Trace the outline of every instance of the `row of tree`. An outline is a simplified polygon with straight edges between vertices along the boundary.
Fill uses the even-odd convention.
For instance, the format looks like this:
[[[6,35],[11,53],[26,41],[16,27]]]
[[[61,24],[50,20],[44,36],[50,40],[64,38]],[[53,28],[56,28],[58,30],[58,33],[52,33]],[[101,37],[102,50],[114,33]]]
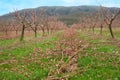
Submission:
[[[16,35],[17,35],[20,30],[21,34],[20,40],[22,41],[24,39],[25,31],[33,31],[35,36],[36,37],[37,37],[38,31],[42,31],[42,34],[45,35],[45,33],[50,34],[58,30],[65,29],[68,27],[61,21],[59,21],[59,17],[57,16],[50,16],[46,15],[47,12],[46,11],[41,9],[38,14],[36,11],[32,11],[30,12],[28,11],[20,12],[16,10],[14,13],[14,18],[10,19],[12,20],[4,21],[0,21],[1,22],[0,25],[0,32],[5,32],[6,36],[8,33],[8,31],[15,31]],[[113,29],[112,31],[112,26],[114,23],[117,28],[120,24],[120,18],[119,13],[120,15],[120,10],[118,9],[116,10],[115,8],[114,10],[103,8],[105,7],[100,6],[99,10],[97,12],[93,12],[88,14],[83,13],[83,15],[79,18],[79,22],[75,24],[74,23],[71,27],[78,29],[80,29],[85,30],[86,28],[90,31],[95,32],[95,28],[98,27],[100,28],[100,34],[102,34],[103,30],[104,27],[108,26],[108,28],[112,37],[113,38],[114,38]]]
[[[19,30],[21,33],[21,35],[20,40],[22,41],[24,39],[25,31],[33,31],[35,36],[36,37],[37,37],[38,31],[42,31],[43,36],[46,34],[44,33],[51,34],[56,31],[59,30],[66,29],[66,26],[63,22],[59,21],[57,16],[48,16],[44,14],[46,13],[45,10],[42,10],[38,13],[35,12],[37,11],[32,11],[31,13],[27,11],[25,11],[22,13],[20,13],[20,12],[16,10],[14,13],[14,18],[13,18],[9,21],[1,21],[0,26],[0,32],[5,32],[7,36],[9,30],[10,31],[15,31],[17,36]]]
[[[87,15],[83,13],[84,16],[82,17],[80,17],[79,22],[77,24],[73,24],[72,27],[77,29],[81,29],[84,30],[87,26],[87,29],[90,28],[88,29],[94,33],[95,31],[96,26],[98,28],[99,26],[100,30],[100,34],[102,34],[103,30],[104,27],[108,26],[109,31],[112,37],[113,38],[114,38],[113,29],[112,31],[112,26],[114,23],[114,27],[119,27],[120,23],[120,10],[115,10],[107,9],[101,6],[100,5],[100,9],[96,12],[92,13],[88,15]]]

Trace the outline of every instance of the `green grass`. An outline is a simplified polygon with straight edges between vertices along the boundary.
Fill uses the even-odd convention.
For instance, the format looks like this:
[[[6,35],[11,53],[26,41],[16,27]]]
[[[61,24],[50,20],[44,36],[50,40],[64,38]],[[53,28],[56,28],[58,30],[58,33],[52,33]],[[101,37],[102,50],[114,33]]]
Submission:
[[[110,35],[107,35],[107,37],[105,37],[106,35],[101,38],[100,38],[96,36],[101,36],[99,35],[95,35],[91,36],[93,35],[88,36],[88,34],[83,34],[79,36],[81,37],[80,38],[85,40],[90,43],[89,47],[85,49],[86,53],[80,53],[80,58],[78,60],[78,66],[80,70],[78,72],[76,76],[72,76],[68,79],[73,80],[91,80],[89,79],[94,80],[108,80],[106,79],[114,80],[119,80],[120,78],[120,74],[119,76],[120,72],[119,72],[120,70],[120,64],[119,60],[120,56],[120,48],[115,45],[111,43],[106,43],[109,42],[108,36]],[[117,31],[115,35],[119,35],[119,32],[118,34]],[[109,34],[108,32],[105,33]]]
[[[36,80],[40,80],[44,78],[48,75],[49,69],[42,67],[41,64],[39,64],[34,62],[28,63],[30,62],[26,63],[26,60],[25,62],[24,58],[31,59],[29,55],[34,53],[35,49],[39,48],[43,50],[44,51],[49,48],[50,49],[54,48],[53,42],[58,40],[58,36],[57,35],[60,35],[58,34],[56,35],[55,35],[49,37],[45,37],[40,39],[41,38],[36,38],[35,40],[33,39],[21,42],[16,42],[16,44],[13,44],[11,43],[15,43],[13,42],[17,40],[5,40],[1,42],[0,43],[3,44],[1,45],[6,47],[2,50],[1,51],[2,54],[0,54],[0,62],[2,62],[2,64],[0,64],[0,79],[3,80],[3,79],[8,80],[30,80],[28,79]],[[40,61],[44,63],[47,63],[49,60],[45,58],[41,58]],[[12,63],[15,61],[17,62],[14,63]],[[9,61],[12,61],[13,59],[13,62],[11,62]],[[11,44],[13,45],[11,46],[10,46]],[[7,48],[9,46],[11,47]],[[24,68],[22,67],[23,65],[24,67]],[[21,72],[23,73],[18,73]],[[23,71],[25,72],[22,72]]]
[[[20,79],[25,80],[29,80],[27,77],[22,74],[17,75],[19,74],[16,72],[16,73],[11,71],[3,70],[5,71],[0,71],[0,80],[22,80]]]
[[[58,64],[61,59],[61,55],[52,55],[45,54],[47,49],[51,49],[50,50],[55,48],[54,42],[59,40],[60,36],[62,33],[63,32],[59,32],[58,34],[50,36],[51,37],[39,37],[35,39],[32,38],[22,42],[17,42],[17,40],[16,39],[10,40],[0,41],[0,47],[4,47],[0,54],[0,63],[0,80],[45,80],[49,73],[51,69],[56,71],[56,64]],[[79,53],[78,56],[77,67],[78,67],[76,71],[72,73],[70,73],[69,80],[119,80],[120,78],[120,54],[120,48],[115,45],[117,44],[113,44],[113,39],[112,41],[108,31],[106,30],[101,37],[101,35],[99,35],[99,30],[96,30],[96,34],[98,31],[98,34],[95,35],[90,33],[90,34],[85,33],[81,32],[78,32],[78,37],[79,35],[80,40],[84,40],[85,42],[89,44],[89,45],[84,51]],[[57,74],[56,73],[57,77],[61,77],[65,75],[67,75],[67,73],[65,74]],[[116,31],[115,34],[118,38],[119,40],[119,32]],[[69,57],[65,56],[63,61],[67,61]],[[9,48],[7,47],[10,46]],[[14,43],[15,41],[15,45]]]
[[[3,53],[5,53],[0,55],[2,57],[5,55],[5,56],[6,57],[10,57],[8,56],[6,56],[7,54],[8,55],[8,54],[12,56],[11,57],[14,56],[17,58],[21,58],[22,56],[26,56],[34,51],[35,48],[42,48],[44,51],[48,48],[54,48],[54,45],[51,43],[57,40],[59,38],[56,36],[52,36],[54,37],[50,37],[47,41],[47,39],[42,39],[41,41],[35,42],[30,41],[18,42],[18,44],[13,45],[15,46],[11,46],[11,47],[6,49],[6,48],[0,51]],[[4,41],[6,45],[8,45],[11,43],[11,40],[8,40],[8,44],[5,42],[7,41]]]
[[[16,41],[16,39],[11,39],[9,40],[0,40],[0,47],[4,46],[9,45]]]

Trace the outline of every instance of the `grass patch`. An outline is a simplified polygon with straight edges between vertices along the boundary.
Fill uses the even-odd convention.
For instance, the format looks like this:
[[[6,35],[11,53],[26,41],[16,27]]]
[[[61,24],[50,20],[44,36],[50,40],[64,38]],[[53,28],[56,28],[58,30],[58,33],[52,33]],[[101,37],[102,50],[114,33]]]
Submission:
[[[61,62],[60,64],[60,62],[62,55],[60,54],[61,55],[46,54],[46,50],[48,49],[50,50],[55,48],[55,46],[54,42],[59,40],[61,34],[63,33],[59,32],[57,35],[53,35],[50,37],[45,37],[33,39],[26,41],[20,42],[19,41],[17,45],[12,46],[9,48],[4,49],[0,55],[0,80],[24,80],[45,80],[50,72],[55,76],[52,77],[56,77],[60,78],[64,76],[65,75],[71,75],[67,78],[70,80],[114,80],[119,80],[120,78],[120,59],[120,48],[117,47],[113,44],[111,44],[108,37],[110,37],[108,32],[107,30],[102,34],[106,34],[107,35],[99,36],[99,34],[95,35],[91,34],[87,34],[80,32],[81,33],[78,32],[80,40],[83,40],[89,44],[89,47],[85,48],[83,51],[78,54],[77,60],[75,63],[76,66],[77,64],[77,70],[76,70],[71,73],[54,74],[56,70],[60,65],[64,64]],[[64,55],[63,62],[65,62],[68,60],[68,56]],[[9,41],[5,43],[5,45],[9,45],[14,42]],[[3,44],[5,42],[0,42],[1,43]],[[114,33],[117,34],[118,34],[118,32]]]
[[[16,41],[16,39],[12,39],[8,40],[0,40],[0,47],[9,45]]]
[[[3,70],[5,71],[0,71],[0,79],[3,80],[22,80],[20,79],[25,80],[29,80],[27,77],[22,74],[19,74],[11,71]]]
[[[10,48],[6,48],[0,51],[3,52],[0,55],[0,80],[22,80],[20,79],[25,80],[39,80],[43,79],[48,76],[49,71],[48,66],[50,66],[49,60],[45,58],[39,58],[39,63],[33,62],[36,60],[31,61],[33,57],[35,59],[37,58],[34,55],[34,51],[35,53],[36,49],[41,49],[43,52],[40,56],[49,48],[50,49],[54,48],[54,46],[53,42],[58,40],[59,37],[56,35],[52,35],[54,36],[48,36],[43,38],[39,38],[28,40],[29,41],[17,42],[14,46],[13,44]],[[46,68],[42,67],[42,64],[47,64],[48,62],[48,65],[46,65]],[[7,45],[11,45],[12,42],[8,41],[9,42],[4,44],[6,44]],[[4,43],[4,41],[3,43],[1,42],[3,45]],[[38,51],[37,53],[39,54]],[[31,55],[33,56],[30,56]]]

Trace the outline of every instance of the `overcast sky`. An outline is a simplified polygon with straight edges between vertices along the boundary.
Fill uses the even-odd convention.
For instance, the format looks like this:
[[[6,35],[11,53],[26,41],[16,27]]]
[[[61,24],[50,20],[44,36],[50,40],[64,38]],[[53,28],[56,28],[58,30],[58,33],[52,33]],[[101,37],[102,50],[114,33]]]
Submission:
[[[73,6],[88,5],[98,5],[98,6],[100,5],[108,7],[120,7],[120,0],[0,0],[0,15],[6,14],[7,13],[12,12],[17,9],[18,10],[24,9],[27,8],[34,8],[42,6]]]

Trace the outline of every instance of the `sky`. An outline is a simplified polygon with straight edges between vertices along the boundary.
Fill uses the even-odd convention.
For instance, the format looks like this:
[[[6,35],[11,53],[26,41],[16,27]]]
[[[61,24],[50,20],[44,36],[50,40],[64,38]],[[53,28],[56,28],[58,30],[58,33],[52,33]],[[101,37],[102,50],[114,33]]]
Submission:
[[[2,15],[6,14],[10,12],[12,12],[16,10],[19,10],[29,8],[34,8],[42,6],[74,6],[89,5],[96,5],[94,6],[98,5],[97,6],[101,5],[107,7],[120,7],[120,0],[0,0],[0,15]]]

